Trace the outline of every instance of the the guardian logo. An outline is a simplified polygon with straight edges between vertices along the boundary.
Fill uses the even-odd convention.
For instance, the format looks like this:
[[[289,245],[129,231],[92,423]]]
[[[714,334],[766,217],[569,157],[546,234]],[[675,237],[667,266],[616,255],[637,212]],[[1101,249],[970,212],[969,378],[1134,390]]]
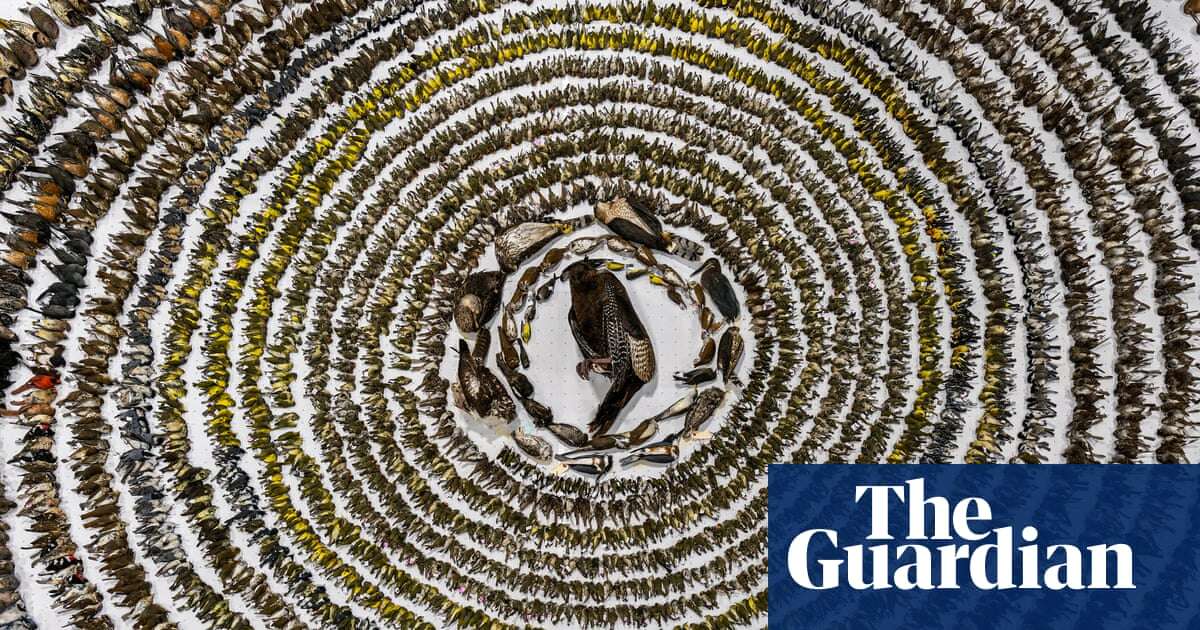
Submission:
[[[787,569],[793,581],[804,589],[821,590],[834,589],[846,585],[855,590],[925,590],[958,589],[968,585],[980,589],[1048,589],[1052,590],[1133,589],[1133,551],[1128,544],[1096,544],[1082,548],[1068,544],[1039,544],[1039,531],[1034,525],[991,527],[992,509],[986,499],[972,496],[953,503],[941,496],[926,497],[923,477],[906,481],[903,485],[856,485],[854,501],[869,509],[870,531],[866,541],[895,541],[900,529],[889,517],[889,509],[904,504],[908,520],[900,542],[843,545],[837,530],[809,528],[792,538],[787,550]]]

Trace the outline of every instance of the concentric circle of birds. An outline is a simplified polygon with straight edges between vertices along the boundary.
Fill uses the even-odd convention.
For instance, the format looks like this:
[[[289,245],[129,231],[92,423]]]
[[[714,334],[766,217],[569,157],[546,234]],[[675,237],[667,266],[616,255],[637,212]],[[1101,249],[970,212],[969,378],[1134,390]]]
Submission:
[[[854,0],[419,2],[412,0],[23,0],[0,3],[0,230],[0,374],[5,380],[0,446],[0,624],[5,628],[757,627],[766,624],[766,465],[783,462],[1187,462],[1199,459],[1200,93],[1194,0]],[[847,613],[844,625],[870,627],[875,610]],[[959,619],[955,603],[922,615]]]

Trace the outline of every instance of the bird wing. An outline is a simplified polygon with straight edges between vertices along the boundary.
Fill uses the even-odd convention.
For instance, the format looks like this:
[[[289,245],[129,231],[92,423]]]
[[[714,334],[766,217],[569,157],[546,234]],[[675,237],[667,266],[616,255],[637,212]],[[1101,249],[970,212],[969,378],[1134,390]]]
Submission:
[[[655,358],[652,345],[648,338],[638,338],[629,334],[629,339],[631,359],[634,373],[644,382],[648,382],[653,378],[655,369]]]
[[[660,220],[648,209],[641,204],[635,201],[630,200],[626,202],[628,206],[636,216],[637,220],[647,231],[656,236],[662,234],[662,225]]]
[[[610,208],[610,218],[607,223],[612,227],[616,222],[625,222],[653,237],[657,237],[662,233],[661,224],[656,217],[626,202],[627,203],[614,203]]]
[[[469,353],[464,354],[460,352],[458,374],[460,386],[467,401],[473,407],[477,406],[479,402],[483,400],[486,394],[486,389],[472,358]]]
[[[571,307],[568,313],[568,320],[572,334],[581,352],[585,358],[592,359],[603,358],[602,354],[588,342],[587,335],[582,328],[577,318],[574,307]]]
[[[652,344],[644,327],[637,315],[625,289],[616,278],[610,276],[606,286],[608,301],[612,304],[613,316],[609,318],[615,325],[611,334],[619,338],[618,342],[610,345],[614,350],[618,347],[625,352],[634,373],[642,382],[652,381],[655,369],[655,358]]]

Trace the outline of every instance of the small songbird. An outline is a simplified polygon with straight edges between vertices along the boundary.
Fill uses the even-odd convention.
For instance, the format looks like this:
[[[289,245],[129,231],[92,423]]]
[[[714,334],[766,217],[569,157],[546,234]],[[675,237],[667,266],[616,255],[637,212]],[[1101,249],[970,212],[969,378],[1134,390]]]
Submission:
[[[602,456],[590,456],[583,458],[565,458],[562,456],[558,456],[559,461],[563,463],[568,469],[585,474],[594,475],[599,479],[603,475],[611,470],[613,461],[611,456],[606,455]]]
[[[572,303],[568,316],[572,334],[584,358],[576,367],[580,377],[586,380],[592,371],[609,376],[612,384],[589,427],[593,435],[603,435],[611,428],[620,412],[646,383],[653,379],[656,365],[652,343],[631,302],[624,286],[612,273],[599,268],[605,261],[585,259],[566,267],[561,278],[570,284]]]
[[[698,385],[715,380],[716,376],[716,372],[710,367],[704,367],[682,372],[676,372],[674,378],[677,382],[687,385]]]
[[[725,391],[715,387],[711,387],[700,392],[697,396],[695,402],[686,415],[682,432],[685,437],[690,437],[694,439],[700,439],[707,436],[699,431],[700,427],[709,420],[722,403],[725,396]]]
[[[458,348],[459,360],[457,373],[458,382],[451,387],[459,405],[485,419],[491,418],[498,419],[506,423],[516,418],[515,404],[498,377],[486,367],[485,361],[491,336],[482,335],[477,343],[474,355],[465,340],[460,339]]]
[[[721,270],[720,264],[717,258],[713,257],[706,260],[692,275],[700,274],[700,280],[701,284],[723,317],[729,321],[735,320],[740,314],[740,305],[731,283]]]
[[[681,237],[665,232],[661,222],[648,208],[637,202],[618,197],[606,203],[602,202],[597,204],[594,213],[596,218],[613,232],[627,241],[680,256],[687,259],[694,260],[699,258],[700,245]]]
[[[620,462],[623,466],[628,466],[637,462],[644,462],[664,465],[673,463],[679,458],[679,449],[677,445],[673,443],[657,444],[640,449],[629,455],[621,459]]]
[[[457,292],[453,314],[456,324],[463,333],[473,333],[488,324],[497,311],[505,281],[505,274],[498,271],[482,271],[469,274]]]

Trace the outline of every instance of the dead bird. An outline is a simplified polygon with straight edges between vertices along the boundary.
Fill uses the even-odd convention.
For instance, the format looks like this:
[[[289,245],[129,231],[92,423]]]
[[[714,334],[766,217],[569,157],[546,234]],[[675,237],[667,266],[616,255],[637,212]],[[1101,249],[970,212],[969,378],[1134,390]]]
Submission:
[[[639,462],[643,462],[655,464],[665,465],[673,463],[678,459],[679,453],[678,445],[673,442],[646,447],[637,451],[619,460],[624,467]]]
[[[513,420],[516,415],[515,404],[498,377],[485,366],[482,357],[486,355],[486,345],[481,338],[477,348],[484,347],[483,351],[477,356],[472,354],[466,340],[460,339],[458,348],[459,360],[457,373],[459,382],[453,385],[454,395],[460,406],[476,414],[482,418],[497,418],[507,423]]]
[[[703,342],[702,348],[693,363],[693,367],[699,367],[707,364],[711,362],[716,352],[716,342],[710,337],[706,337]]]
[[[544,439],[532,434],[525,432],[524,429],[519,427],[512,435],[513,440],[522,451],[538,462],[545,463],[552,461],[553,457],[553,450],[550,444]]]
[[[12,20],[0,19],[0,28],[7,31],[14,36],[33,46],[44,48],[48,48],[54,45],[54,41],[43,32],[37,25],[17,20]]]
[[[596,205],[594,212],[596,218],[613,232],[629,242],[680,256],[689,259],[696,259],[700,250],[699,245],[678,236],[666,232],[657,216],[638,201],[617,197],[608,202],[601,202]]]
[[[635,447],[645,443],[657,433],[658,427],[657,419],[649,418],[640,423],[632,429],[623,433],[599,435],[594,437],[582,448],[564,454],[565,457],[575,456],[586,452],[602,451],[616,449],[626,449]]]
[[[527,399],[533,396],[534,390],[533,385],[523,373],[516,370],[514,366],[510,365],[506,360],[502,353],[497,353],[496,358],[497,364],[502,374],[515,394],[522,399]],[[486,329],[481,329],[479,335],[488,334]]]
[[[568,469],[585,474],[594,475],[598,478],[611,470],[612,466],[612,457],[607,455],[597,456],[590,456],[583,458],[569,458],[559,455],[556,459],[563,463]]]
[[[669,244],[668,238],[662,227],[661,221],[648,209],[636,202],[632,203],[622,197],[618,197],[608,202],[597,203],[594,211],[595,217],[613,232],[627,241],[665,252]]]
[[[545,427],[548,431],[558,439],[569,446],[576,448],[581,448],[586,445],[589,441],[587,434],[573,425],[562,423],[551,423]]]
[[[519,400],[523,407],[533,420],[536,426],[546,426],[553,423],[554,417],[552,409],[536,400],[530,397],[524,397]]]
[[[710,257],[692,275],[700,274],[700,282],[717,309],[727,321],[736,320],[740,314],[740,304],[732,285],[721,269],[720,263],[716,257]]]
[[[495,238],[495,255],[501,269],[504,273],[512,273],[526,260],[543,247],[564,234],[569,234],[576,229],[577,222],[573,220],[562,222],[526,222],[508,228]]]
[[[34,6],[24,9],[25,12],[41,34],[47,43],[44,47],[53,47],[57,41],[60,31],[55,19],[39,7]]]
[[[613,383],[589,426],[594,436],[606,433],[622,410],[642,387],[654,377],[656,365],[653,345],[632,304],[624,286],[612,273],[598,269],[603,261],[586,259],[567,266],[562,275],[571,287],[572,305],[567,316],[572,334],[584,358],[576,367],[580,377],[586,380],[592,371],[608,376]]]
[[[484,271],[469,274],[456,294],[453,314],[456,324],[463,333],[473,333],[488,324],[497,311],[505,282],[505,274],[498,271]]]
[[[717,355],[717,365],[724,382],[728,383],[741,384],[736,375],[737,366],[742,357],[744,350],[744,342],[738,327],[732,326],[722,334]]]
[[[697,388],[693,388],[689,392],[653,417],[656,421],[660,421],[672,418],[686,413],[693,405],[696,399],[698,391]]]
[[[717,375],[713,368],[709,367],[703,367],[683,372],[676,372],[674,378],[677,382],[687,385],[698,385],[715,380]]]
[[[688,412],[684,420],[683,435],[695,439],[700,439],[707,436],[699,432],[699,427],[709,420],[722,403],[726,394],[724,390],[716,387],[711,387],[699,393],[694,404]]]

